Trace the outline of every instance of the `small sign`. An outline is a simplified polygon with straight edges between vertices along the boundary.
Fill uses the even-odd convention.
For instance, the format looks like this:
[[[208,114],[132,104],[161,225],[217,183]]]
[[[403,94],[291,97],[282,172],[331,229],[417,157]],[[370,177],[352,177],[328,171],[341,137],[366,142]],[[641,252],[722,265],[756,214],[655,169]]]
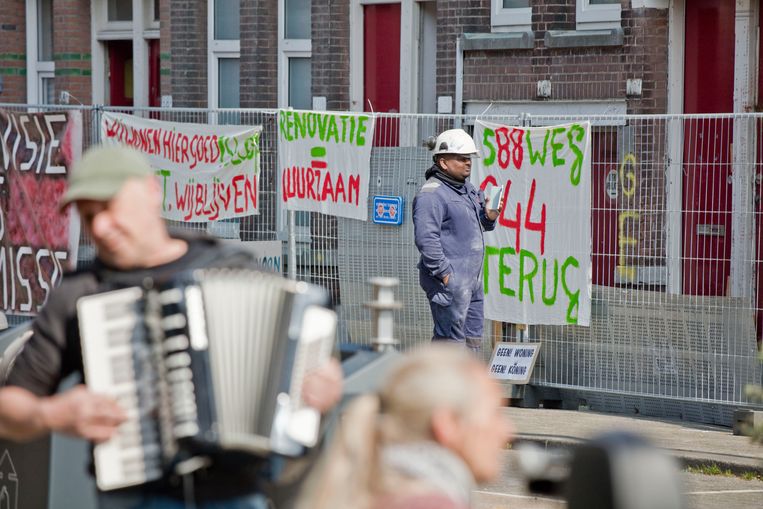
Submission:
[[[496,344],[489,368],[489,373],[493,378],[507,381],[514,384],[527,384],[530,379],[538,353],[540,349],[541,343],[512,343],[503,342]]]
[[[251,251],[261,265],[277,273],[283,273],[283,269],[282,256],[283,246],[281,241],[236,241],[236,245],[243,247]]]
[[[718,236],[722,237],[725,236],[725,225],[715,224],[696,224],[696,231],[698,236]]]
[[[605,180],[605,187],[606,193],[609,198],[613,200],[617,198],[618,194],[618,187],[619,187],[617,171],[614,169],[607,173]]]
[[[374,196],[373,207],[373,222],[378,224],[401,225],[403,221],[403,198],[399,196],[378,196]]]

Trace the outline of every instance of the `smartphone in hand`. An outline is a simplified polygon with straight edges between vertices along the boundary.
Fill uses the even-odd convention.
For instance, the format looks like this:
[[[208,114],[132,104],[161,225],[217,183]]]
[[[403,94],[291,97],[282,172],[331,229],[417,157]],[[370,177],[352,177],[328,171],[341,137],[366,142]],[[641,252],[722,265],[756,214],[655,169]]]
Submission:
[[[504,187],[502,186],[492,186],[486,191],[488,191],[486,199],[486,209],[493,210],[499,210],[499,206],[501,201]]]

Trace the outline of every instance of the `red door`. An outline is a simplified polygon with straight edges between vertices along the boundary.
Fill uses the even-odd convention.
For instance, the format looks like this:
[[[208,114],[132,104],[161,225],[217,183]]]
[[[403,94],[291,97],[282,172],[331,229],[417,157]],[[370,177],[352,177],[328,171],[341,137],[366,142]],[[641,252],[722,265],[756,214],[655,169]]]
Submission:
[[[400,3],[394,4],[373,4],[364,6],[364,111],[373,111],[378,113],[391,112],[399,112],[400,52]],[[374,141],[374,146],[397,146],[399,138],[398,134],[399,130],[397,119],[381,118],[376,122]]]
[[[157,107],[161,106],[160,69],[160,41],[157,39],[153,39],[149,41],[149,66],[148,73],[149,95],[148,99],[150,107]]]
[[[728,120],[708,119],[689,119],[685,121],[684,144],[683,213],[683,293],[695,295],[725,295],[730,268],[731,233],[731,186],[729,179],[731,172],[732,123]],[[719,2],[715,0],[692,0],[686,2],[686,20],[684,84],[684,112],[689,113],[725,113],[733,111],[734,44],[735,22],[734,2]]]
[[[110,105],[115,106],[133,106],[133,73],[132,69],[133,63],[132,41],[123,41],[112,41],[108,42],[109,67],[109,79]]]
[[[592,130],[591,198],[592,214],[592,284],[607,286],[614,286],[616,282],[615,277],[615,271],[618,264],[618,195],[622,194],[619,181],[618,172],[617,131],[607,129],[599,131]]]

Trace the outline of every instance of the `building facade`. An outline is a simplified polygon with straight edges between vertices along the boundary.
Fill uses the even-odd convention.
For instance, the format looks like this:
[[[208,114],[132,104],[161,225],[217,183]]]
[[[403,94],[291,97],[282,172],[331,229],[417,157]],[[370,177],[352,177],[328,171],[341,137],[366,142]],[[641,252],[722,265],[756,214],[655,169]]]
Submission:
[[[66,103],[193,108],[293,108],[436,114],[501,115],[529,114],[541,124],[543,116],[597,116],[593,138],[594,284],[658,286],[674,293],[705,295],[749,295],[752,274],[735,268],[758,247],[753,215],[757,213],[759,190],[745,184],[754,177],[733,169],[737,162],[758,160],[754,133],[732,121],[692,123],[692,138],[671,135],[668,120],[642,129],[623,121],[623,115],[750,112],[759,109],[760,62],[757,33],[761,24],[760,0],[396,0],[5,0],[0,7],[0,103]],[[415,146],[426,133],[398,130],[399,123],[381,121],[376,146]],[[690,261],[674,266],[665,262],[668,251]],[[696,142],[713,138],[711,145]],[[672,218],[668,211],[683,211]]]
[[[560,111],[569,101],[610,104],[578,105],[614,113],[663,113],[667,111],[669,11],[667,0],[497,0],[401,1],[351,0],[328,2],[321,0],[105,0],[7,0],[0,9],[2,89],[0,101],[18,103],[58,103],[70,98],[86,103],[144,106],[172,105],[178,107],[292,107],[427,113],[468,113],[493,104],[528,102],[527,109]],[[502,105],[497,111],[513,110],[515,106]]]

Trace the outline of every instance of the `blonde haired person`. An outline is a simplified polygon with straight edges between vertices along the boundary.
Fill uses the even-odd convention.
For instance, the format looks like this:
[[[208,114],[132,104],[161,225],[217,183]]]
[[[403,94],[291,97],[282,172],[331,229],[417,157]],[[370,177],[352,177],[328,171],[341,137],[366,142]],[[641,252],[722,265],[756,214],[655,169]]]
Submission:
[[[511,425],[503,412],[500,388],[488,375],[486,367],[465,349],[445,344],[432,345],[405,356],[383,385],[378,394],[359,396],[347,409],[331,445],[317,470],[309,479],[297,505],[301,509],[461,509],[470,507],[471,493],[476,484],[496,478],[502,469],[502,450],[511,437]]]

